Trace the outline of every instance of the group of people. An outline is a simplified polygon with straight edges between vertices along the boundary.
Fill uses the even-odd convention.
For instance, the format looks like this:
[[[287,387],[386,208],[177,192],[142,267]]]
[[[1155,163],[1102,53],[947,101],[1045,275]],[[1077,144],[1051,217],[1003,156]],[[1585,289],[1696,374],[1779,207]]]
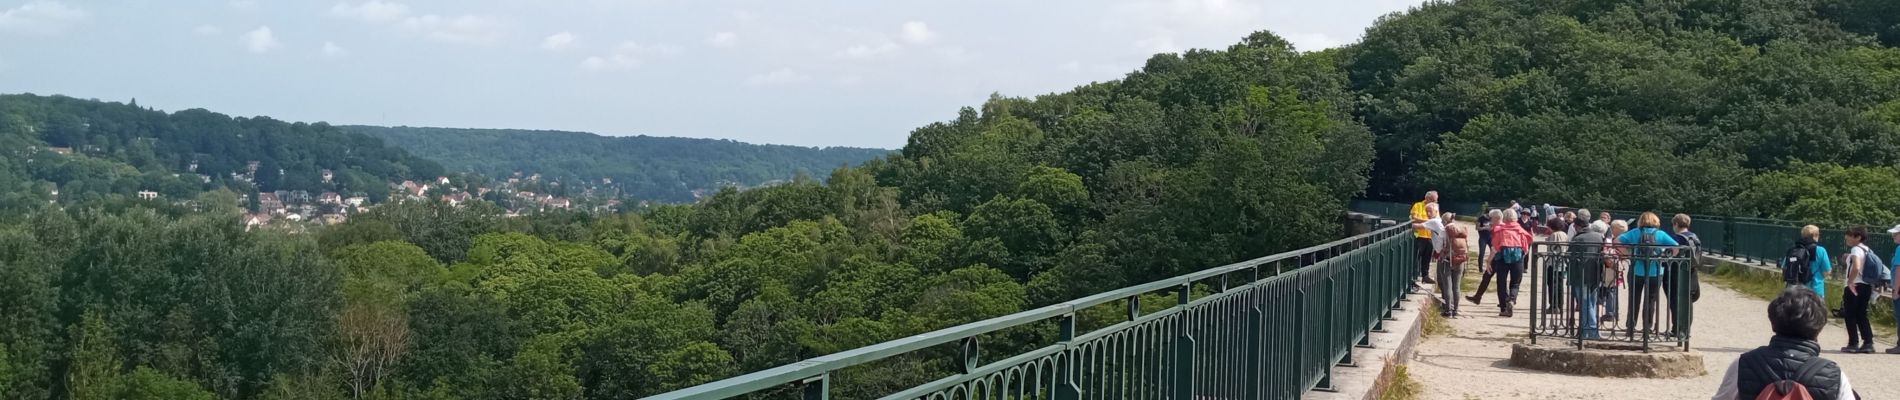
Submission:
[[[1410,210],[1418,253],[1418,284],[1438,285],[1443,316],[1460,317],[1459,299],[1480,305],[1492,278],[1497,277],[1496,299],[1501,317],[1510,317],[1536,242],[1550,243],[1541,251],[1569,256],[1589,253],[1589,257],[1559,257],[1567,262],[1545,266],[1546,313],[1570,313],[1585,339],[1600,338],[1599,324],[1617,321],[1620,294],[1627,290],[1629,297],[1626,326],[1633,335],[1639,321],[1654,322],[1658,307],[1673,315],[1678,307],[1699,297],[1698,282],[1681,283],[1679,273],[1693,278],[1694,268],[1672,268],[1659,260],[1679,255],[1694,260],[1702,241],[1692,230],[1691,216],[1675,214],[1666,230],[1658,214],[1644,213],[1633,221],[1616,220],[1606,211],[1592,218],[1589,209],[1562,211],[1548,205],[1530,208],[1513,201],[1509,207],[1489,210],[1476,219],[1478,267],[1484,274],[1474,295],[1462,296],[1460,285],[1469,257],[1468,231],[1456,225],[1456,215],[1438,206],[1438,193],[1430,192]],[[1774,335],[1767,345],[1742,354],[1727,370],[1713,399],[1753,399],[1767,391],[1786,394],[1798,389],[1815,399],[1859,399],[1840,366],[1820,356],[1818,337],[1830,313],[1826,306],[1827,276],[1835,267],[1815,225],[1804,226],[1789,254],[1779,264],[1789,285],[1767,308]],[[1839,351],[1849,354],[1874,353],[1873,334],[1867,311],[1878,290],[1900,290],[1889,266],[1866,245],[1868,228],[1854,225],[1845,233],[1843,307],[1833,312],[1846,321],[1850,342]],[[1887,230],[1900,245],[1900,225]],[[1900,298],[1895,299],[1896,320],[1900,320]],[[1900,355],[1900,345],[1884,352]],[[1891,259],[1900,259],[1899,248]],[[1661,333],[1667,338],[1678,332]]]
[[[1849,338],[1848,345],[1840,349],[1842,353],[1857,354],[1874,353],[1873,335],[1869,315],[1869,306],[1879,291],[1893,291],[1900,294],[1900,285],[1894,282],[1894,271],[1867,244],[1869,232],[1865,225],[1849,226],[1843,237],[1847,254],[1840,259],[1845,269],[1842,282],[1843,306],[1836,314],[1846,322]],[[1783,271],[1784,280],[1791,286],[1802,286],[1824,300],[1828,289],[1825,277],[1834,270],[1834,262],[1825,246],[1821,244],[1820,229],[1814,225],[1807,225],[1801,229],[1799,238],[1778,265]],[[1895,244],[1900,244],[1900,224],[1887,230]],[[1896,320],[1900,320],[1900,298],[1895,298]],[[1900,346],[1884,350],[1888,354],[1900,354]],[[1900,260],[1900,247],[1892,256]]]
[[[1600,254],[1600,268],[1555,268],[1555,263],[1544,276],[1546,313],[1556,314],[1564,311],[1560,304],[1573,305],[1585,337],[1597,337],[1598,323],[1615,321],[1618,314],[1619,294],[1626,286],[1631,298],[1627,324],[1632,335],[1639,321],[1654,321],[1657,310],[1650,304],[1666,303],[1672,314],[1678,305],[1678,290],[1664,282],[1676,282],[1676,272],[1656,259],[1663,251],[1676,252],[1678,246],[1699,247],[1701,239],[1690,230],[1691,218],[1681,213],[1673,218],[1671,229],[1664,230],[1658,215],[1647,212],[1637,219],[1634,231],[1627,221],[1613,220],[1608,212],[1600,213],[1593,222],[1587,209],[1561,211],[1547,204],[1531,208],[1514,201],[1506,208],[1489,210],[1476,218],[1478,269],[1483,273],[1475,293],[1465,297],[1462,292],[1462,276],[1469,258],[1469,233],[1455,224],[1456,214],[1440,209],[1437,192],[1430,192],[1410,210],[1418,255],[1418,283],[1439,286],[1443,316],[1461,317],[1460,299],[1481,305],[1494,277],[1497,281],[1495,289],[1499,317],[1511,317],[1519,298],[1519,289],[1531,263],[1534,242],[1552,243],[1545,252],[1586,251]],[[1565,298],[1563,283],[1571,281],[1570,298]],[[1637,251],[1657,253],[1647,257],[1633,257]],[[1439,266],[1436,274],[1431,273],[1433,263]]]

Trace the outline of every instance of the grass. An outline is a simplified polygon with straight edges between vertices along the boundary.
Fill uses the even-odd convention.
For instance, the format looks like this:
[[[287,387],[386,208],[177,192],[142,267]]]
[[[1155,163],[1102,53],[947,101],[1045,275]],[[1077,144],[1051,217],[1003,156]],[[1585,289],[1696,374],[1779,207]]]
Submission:
[[[1423,337],[1439,337],[1448,336],[1454,334],[1456,330],[1451,326],[1450,321],[1435,310],[1430,312],[1426,312],[1424,316],[1423,333]]]
[[[1770,300],[1779,296],[1785,285],[1779,272],[1760,269],[1725,261],[1719,261],[1715,272],[1702,275],[1703,279],[1711,283],[1740,292],[1748,296],[1764,300]],[[1869,314],[1876,336],[1883,338],[1894,338],[1896,329],[1892,302],[1876,298],[1870,306]],[[1841,280],[1829,279],[1826,299],[1830,309],[1840,308],[1844,301],[1844,292]]]
[[[1403,364],[1395,364],[1391,382],[1379,397],[1380,400],[1411,400],[1421,398],[1423,390],[1422,385],[1409,376],[1407,365]]]

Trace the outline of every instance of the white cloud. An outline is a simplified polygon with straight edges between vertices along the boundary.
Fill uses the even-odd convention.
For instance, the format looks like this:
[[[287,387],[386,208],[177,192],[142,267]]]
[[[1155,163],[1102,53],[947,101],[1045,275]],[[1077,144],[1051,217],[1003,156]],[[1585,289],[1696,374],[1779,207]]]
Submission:
[[[406,29],[421,35],[430,40],[449,43],[478,44],[494,42],[503,36],[503,24],[497,18],[475,15],[465,15],[450,17],[445,17],[433,14],[405,18],[401,25]]]
[[[920,44],[928,42],[935,38],[936,34],[930,30],[926,23],[919,21],[910,21],[903,24],[901,30],[901,38],[905,41],[912,44]]]
[[[639,67],[645,64],[648,60],[658,58],[669,58],[678,55],[681,51],[678,47],[666,44],[645,45],[632,41],[622,43],[615,48],[611,54],[591,56],[582,61],[580,68],[593,71],[625,70]]]
[[[1141,38],[1130,43],[1133,47],[1149,52],[1179,52],[1186,49],[1181,43],[1199,44],[1206,43],[1230,44],[1243,35],[1267,24],[1265,8],[1257,2],[1238,0],[1128,0],[1112,6],[1103,24],[1104,29],[1133,32]]]
[[[406,4],[395,2],[385,2],[378,0],[370,0],[359,4],[339,3],[331,7],[330,14],[339,17],[358,19],[369,23],[385,23],[397,21],[408,15],[410,9]]]
[[[747,81],[748,84],[757,86],[776,85],[787,85],[805,82],[811,79],[809,76],[798,72],[790,68],[782,68],[769,72],[750,76]]]
[[[11,31],[29,34],[44,35],[54,35],[62,33],[71,25],[88,19],[90,15],[86,10],[66,5],[58,1],[44,0],[37,0],[0,12],[0,31]]]
[[[578,37],[570,32],[560,32],[545,37],[542,41],[540,47],[547,50],[556,51],[566,50],[576,46]]]
[[[736,33],[732,32],[717,32],[707,38],[705,42],[709,45],[716,47],[731,47],[737,44],[738,37]]]
[[[333,42],[325,41],[321,48],[321,53],[324,58],[341,58],[346,56],[349,54],[348,50]]]
[[[281,43],[275,38],[271,30],[268,26],[261,26],[242,35],[242,40],[247,50],[253,53],[265,53],[280,47]]]
[[[205,36],[212,36],[219,35],[223,32],[221,28],[213,25],[200,25],[192,29],[192,33]]]
[[[1286,34],[1283,38],[1294,44],[1295,48],[1300,51],[1315,51],[1338,47],[1344,44],[1343,42],[1324,34],[1316,33],[1293,33]]]
[[[849,47],[842,51],[842,55],[846,57],[858,59],[867,59],[880,55],[896,51],[901,47],[895,43],[886,41],[876,45],[870,45],[860,44]]]

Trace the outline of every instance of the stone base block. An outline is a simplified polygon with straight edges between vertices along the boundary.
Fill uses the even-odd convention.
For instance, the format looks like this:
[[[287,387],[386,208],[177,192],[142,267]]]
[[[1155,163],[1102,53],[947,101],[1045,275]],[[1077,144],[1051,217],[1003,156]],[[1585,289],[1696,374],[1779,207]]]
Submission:
[[[1677,378],[1701,376],[1706,374],[1703,356],[1700,352],[1693,350],[1684,351],[1677,348],[1653,349],[1648,353],[1642,353],[1640,345],[1599,344],[1593,343],[1579,350],[1572,341],[1568,346],[1517,344],[1513,345],[1510,363],[1513,367],[1585,376],[1628,378]]]

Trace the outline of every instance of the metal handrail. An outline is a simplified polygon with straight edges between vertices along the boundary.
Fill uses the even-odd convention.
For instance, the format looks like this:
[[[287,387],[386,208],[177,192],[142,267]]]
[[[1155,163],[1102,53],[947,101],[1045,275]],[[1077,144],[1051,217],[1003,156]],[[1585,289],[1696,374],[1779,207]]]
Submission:
[[[1262,274],[1260,269],[1266,265],[1310,257],[1315,261],[1322,256],[1328,259],[1352,254],[1342,248],[1383,242],[1409,232],[1410,226],[1398,224],[1371,232],[1297,250],[1279,253],[1084,297],[1065,302],[943,329],[823,356],[653,396],[646,399],[714,399],[729,398],[794,384],[804,384],[808,391],[815,387],[822,399],[828,375],[836,371],[902,354],[960,341],[969,341],[980,335],[1057,318],[1065,319],[1065,336],[1059,346],[1093,334],[1117,329],[1118,324],[1081,334],[1074,332],[1074,315],[1079,310],[1116,301],[1131,299],[1161,290],[1179,289],[1178,302],[1171,310],[1188,308],[1193,302],[1190,288],[1198,282],[1243,271],[1252,271],[1255,278],[1244,284],[1257,286],[1283,279],[1290,279],[1292,275]],[[963,376],[1000,364],[1000,362],[967,369]],[[1379,289],[1393,290],[1392,297],[1397,297],[1402,288],[1384,283]],[[1365,323],[1376,326],[1377,320]]]

